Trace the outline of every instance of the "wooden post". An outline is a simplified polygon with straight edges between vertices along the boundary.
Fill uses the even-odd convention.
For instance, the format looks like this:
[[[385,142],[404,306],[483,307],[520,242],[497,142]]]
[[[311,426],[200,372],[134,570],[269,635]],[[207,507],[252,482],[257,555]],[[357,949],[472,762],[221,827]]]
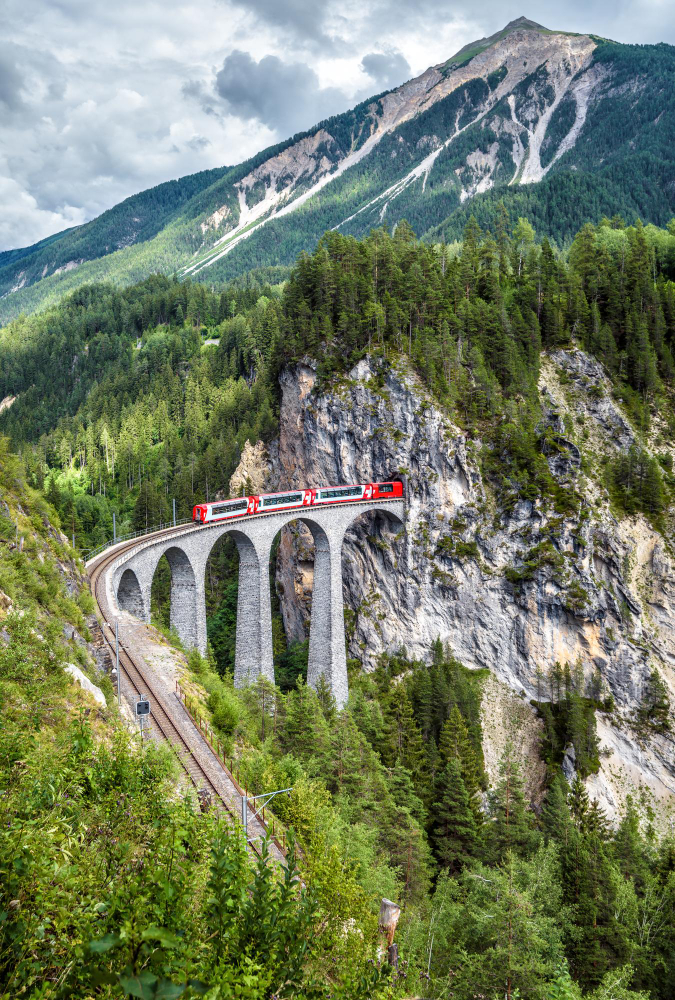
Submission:
[[[382,898],[378,924],[379,931],[386,942],[386,950],[383,942],[379,950],[382,955],[386,951],[388,964],[397,969],[398,967],[398,951],[397,946],[394,942],[394,937],[401,910],[400,906],[389,899]]]

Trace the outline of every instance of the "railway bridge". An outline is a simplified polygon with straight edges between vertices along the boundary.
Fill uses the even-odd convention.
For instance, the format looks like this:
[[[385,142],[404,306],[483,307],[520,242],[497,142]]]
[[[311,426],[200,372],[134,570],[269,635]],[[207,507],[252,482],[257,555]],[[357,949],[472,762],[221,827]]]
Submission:
[[[308,683],[315,688],[323,675],[339,708],[345,704],[348,694],[342,587],[342,545],[345,533],[356,518],[365,512],[380,512],[399,523],[404,524],[404,500],[381,500],[343,502],[303,511],[293,510],[240,517],[235,521],[166,529],[141,538],[131,547],[121,543],[119,557],[107,564],[104,581],[109,608],[126,610],[145,622],[150,622],[150,596],[153,577],[161,556],[166,555],[171,570],[170,621],[185,647],[206,651],[205,569],[211,549],[223,535],[231,535],[239,551],[239,583],[236,632],[235,685],[243,688],[261,675],[274,682],[269,564],[272,544],[279,530],[292,521],[302,520],[314,537],[315,556],[309,644]]]

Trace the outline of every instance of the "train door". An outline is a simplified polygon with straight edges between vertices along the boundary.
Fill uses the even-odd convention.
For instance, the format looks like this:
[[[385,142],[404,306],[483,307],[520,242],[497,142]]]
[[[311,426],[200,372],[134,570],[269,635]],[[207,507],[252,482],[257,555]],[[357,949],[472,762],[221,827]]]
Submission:
[[[253,514],[257,512],[259,503],[259,498],[256,496],[249,496],[248,499],[248,503],[247,514]]]

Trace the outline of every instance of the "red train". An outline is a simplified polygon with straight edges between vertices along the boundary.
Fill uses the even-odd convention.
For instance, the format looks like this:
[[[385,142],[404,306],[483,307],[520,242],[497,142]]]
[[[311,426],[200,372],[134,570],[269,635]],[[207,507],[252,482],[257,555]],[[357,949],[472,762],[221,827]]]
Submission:
[[[403,485],[400,481],[384,483],[374,483],[328,487],[316,489],[312,488],[285,491],[280,493],[234,498],[224,501],[195,505],[193,509],[193,521],[201,523],[207,523],[235,518],[258,513],[269,513],[298,508],[302,509],[319,505],[343,502],[368,501],[403,497]]]

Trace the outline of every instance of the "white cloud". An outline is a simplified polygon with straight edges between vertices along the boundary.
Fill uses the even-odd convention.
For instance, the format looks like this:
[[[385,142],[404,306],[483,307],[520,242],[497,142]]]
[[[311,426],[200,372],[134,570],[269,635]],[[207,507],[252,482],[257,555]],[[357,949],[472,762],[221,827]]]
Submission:
[[[11,246],[16,232],[22,232],[24,245],[30,245],[50,234],[86,222],[83,208],[65,204],[60,211],[49,211],[40,208],[35,198],[27,192],[13,179],[0,176],[0,204],[2,208],[0,215],[0,245]]]
[[[502,0],[487,0],[480,5],[444,0],[206,0],[187,4],[182,0],[87,0],[34,0],[27,18],[24,0],[5,0],[0,58],[0,249],[24,245],[94,216],[133,193],[166,180],[210,167],[237,163],[270,144],[364,98],[398,83],[449,57],[465,43],[497,30],[523,10],[505,11]],[[539,0],[523,12],[550,27],[593,32],[628,42],[675,41],[674,0],[618,0],[610,5],[606,0]]]

